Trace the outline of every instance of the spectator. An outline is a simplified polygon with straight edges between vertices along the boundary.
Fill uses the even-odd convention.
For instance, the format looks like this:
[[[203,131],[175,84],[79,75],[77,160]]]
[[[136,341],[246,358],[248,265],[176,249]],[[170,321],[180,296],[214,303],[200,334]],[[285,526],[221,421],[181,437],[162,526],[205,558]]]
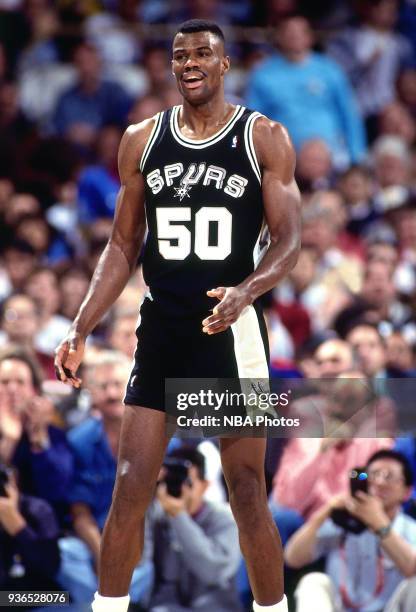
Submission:
[[[404,515],[401,509],[402,502],[409,496],[412,479],[411,469],[406,459],[398,452],[382,450],[372,455],[367,463],[368,483],[368,493],[358,492],[353,498],[348,495],[335,496],[323,507],[311,516],[307,522],[288,542],[285,552],[286,562],[292,567],[300,568],[325,555],[326,559],[326,575],[317,573],[307,574],[298,585],[296,593],[297,612],[309,611],[311,600],[318,609],[346,611],[357,607],[362,610],[383,610],[390,597],[403,578],[414,575],[416,566],[416,521]],[[366,529],[358,535],[345,531],[331,520],[331,512],[336,509],[344,509],[364,523]],[[365,571],[362,565],[365,557]]]
[[[17,84],[13,82],[0,82],[0,165],[2,172],[15,180],[22,176],[22,170],[25,165],[25,159],[27,152],[32,140],[37,137],[37,133],[36,126],[24,115],[19,106],[19,94]]]
[[[299,313],[301,308],[306,311],[308,319],[307,324],[300,326],[295,318],[293,322],[295,334],[290,330],[298,346],[301,339],[307,340],[311,331],[316,332],[327,329],[332,317],[332,295],[330,290],[320,280],[318,272],[319,255],[315,247],[304,244],[300,252],[297,263],[288,276],[273,292],[274,299],[277,305],[289,307],[296,304],[295,316]]]
[[[112,123],[122,126],[128,113],[130,102],[128,97],[118,84],[103,79],[101,75],[101,63],[96,49],[92,45],[83,42],[74,50],[74,62],[78,75],[78,83],[60,96],[55,110],[54,125],[56,131],[78,145],[89,147],[93,144],[98,130],[104,125]]]
[[[19,57],[18,68],[19,74],[38,66],[45,66],[50,63],[58,60],[58,49],[54,37],[57,32],[59,26],[58,17],[54,9],[47,0],[38,0],[34,2],[30,0],[22,3],[24,22],[23,32],[27,35],[25,47]]]
[[[415,142],[416,136],[416,125],[415,120],[405,106],[398,102],[393,102],[384,107],[379,116],[379,134],[393,135],[397,136],[405,141],[410,147]]]
[[[341,374],[352,370],[354,365],[353,354],[351,347],[348,343],[340,339],[334,338],[322,342],[318,347],[315,353],[315,360],[318,366],[318,374],[320,378],[327,378],[335,377]]]
[[[111,349],[119,352],[125,354],[129,359],[133,358],[137,345],[136,329],[138,325],[138,317],[137,312],[134,314],[122,314],[114,318],[109,330],[109,342]]]
[[[384,341],[382,337],[375,326],[364,323],[359,323],[350,329],[346,337],[347,342],[349,343],[356,356],[356,358],[365,375],[370,378],[379,377],[385,377],[389,375],[386,369],[386,349]]]
[[[365,140],[363,127],[352,92],[346,79],[340,68],[327,57],[311,51],[313,40],[312,32],[306,18],[296,15],[284,17],[277,27],[277,39],[279,51],[259,65],[250,76],[247,96],[247,105],[282,123],[286,126],[297,149],[307,140],[318,138],[325,141],[332,153],[334,166],[339,169],[345,167],[351,162],[361,161],[365,154]]]
[[[70,253],[68,247],[63,239],[58,237],[43,215],[26,215],[16,224],[15,233],[18,239],[24,240],[32,246],[39,262],[53,267],[62,266],[68,262]]]
[[[1,323],[1,340],[0,344],[17,344],[32,352],[34,351],[33,342],[34,336],[36,332],[38,323],[38,314],[36,305],[33,299],[25,294],[14,294],[2,303]]]
[[[395,270],[398,263],[398,252],[395,244],[387,241],[378,240],[368,243],[367,252],[367,263],[370,264],[374,262],[389,266],[392,271]]]
[[[83,169],[79,176],[78,185],[79,200],[78,207],[79,220],[82,225],[87,225],[101,218],[113,218],[115,210],[116,200],[120,184],[117,167],[117,157],[121,134],[120,130],[115,126],[106,126],[99,131],[97,142],[97,163]]]
[[[208,486],[208,482],[205,477],[205,459],[198,450],[182,448],[171,453],[170,457],[176,460],[189,462],[188,481],[183,484],[180,497],[175,497],[168,493],[166,484],[162,481],[157,490],[157,500],[150,514],[150,527],[153,533],[156,580],[150,604],[150,612],[172,612],[201,611],[236,612],[241,610],[234,584],[235,576],[241,559],[235,522],[227,508],[204,501],[204,494]]]
[[[22,348],[29,354],[33,356],[42,368],[44,376],[48,378],[55,378],[55,374],[53,360],[51,356],[37,350],[35,346],[35,339],[40,320],[38,310],[35,301],[25,294],[15,294],[4,301],[2,306],[0,340],[0,345],[9,344],[15,344]]]
[[[131,108],[128,117],[129,124],[139,123],[144,120],[155,115],[159,112],[164,109],[164,102],[162,97],[148,94],[135,101]]]
[[[16,446],[12,462],[18,470],[20,486],[23,492],[34,495],[47,501],[53,509],[62,527],[67,526],[67,497],[72,478],[73,464],[73,458],[64,432],[59,428],[51,424],[54,418],[54,408],[50,400],[38,394],[27,406],[21,416],[23,427],[23,433]]]
[[[0,471],[6,489],[0,499],[0,587],[2,591],[55,591],[57,587],[54,577],[59,567],[58,526],[52,508],[43,500],[22,494],[17,487],[15,473],[4,464],[0,464]],[[33,609],[31,605],[22,609]]]
[[[68,493],[75,535],[61,539],[62,564],[58,579],[62,587],[70,591],[73,600],[78,604],[87,604],[92,600],[97,587],[97,578],[96,571],[102,530],[110,507],[116,472],[116,459],[118,455],[119,437],[124,406],[122,402],[126,383],[130,370],[130,360],[115,352],[104,352],[88,367],[85,377],[85,383],[91,395],[93,415],[71,430],[67,436],[75,458],[74,479]],[[152,585],[153,568],[149,559],[150,547],[146,546],[142,561],[134,571],[130,592],[132,601],[136,603],[144,597]]]
[[[35,252],[36,256],[39,261],[46,260],[46,254],[51,242],[51,229],[42,215],[27,215],[20,219],[16,226],[15,231],[17,238],[26,241],[31,245]]]
[[[48,502],[54,510],[62,525],[65,519],[67,490],[71,481],[73,461],[64,432],[54,425],[57,419],[54,407],[50,400],[42,395],[41,386],[42,379],[37,364],[24,350],[9,348],[4,350],[0,358],[0,385],[3,395],[3,405],[0,411],[0,430],[3,435],[0,446],[0,458],[13,463],[19,472],[19,484],[22,492],[41,498]]]
[[[397,92],[400,100],[406,105],[407,109],[411,112],[413,117],[416,117],[416,67],[408,66],[403,68],[399,76],[397,83]]]
[[[325,506],[333,496],[348,492],[348,471],[358,465],[364,465],[372,453],[392,445],[391,439],[381,438],[355,437],[349,427],[342,427],[347,433],[346,437],[340,438],[341,425],[334,437],[322,438],[312,437],[291,439],[285,448],[273,482],[272,499],[275,505],[295,510],[308,520],[314,512]],[[332,406],[325,406],[316,395],[308,406],[324,410],[322,415],[328,424]],[[354,391],[362,387],[362,383],[358,380],[358,385],[354,385]],[[345,420],[343,424],[348,424]]]
[[[386,347],[387,355],[386,364],[388,371],[389,369],[408,373],[414,377],[415,375],[415,368],[414,357],[411,345],[400,331],[395,331],[386,338]]]
[[[296,174],[296,180],[301,192],[307,193],[330,188],[332,180],[333,171],[331,153],[324,141],[317,139],[304,141],[297,155]]]
[[[24,193],[11,193],[9,198],[6,200],[4,208],[4,223],[8,226],[8,230],[14,232],[15,228],[24,217],[28,216],[41,214],[41,208],[39,200],[33,194],[22,192]]]
[[[375,202],[376,210],[383,214],[402,205],[408,198],[411,193],[409,188],[410,180],[410,174],[412,159],[407,145],[405,141],[397,136],[384,135],[379,137],[375,142],[372,151],[375,177],[378,185],[378,189],[375,195]]]
[[[371,305],[374,310],[377,314],[379,321],[388,320],[397,325],[401,325],[408,317],[410,313],[409,309],[398,299],[397,291],[394,282],[393,270],[390,264],[379,261],[372,261],[367,264],[364,275],[360,296],[364,301]]]
[[[3,247],[2,258],[6,275],[2,298],[6,297],[13,292],[22,290],[24,284],[36,265],[36,258],[34,250],[28,243],[12,238],[10,242]]]
[[[0,458],[6,462],[10,461],[15,449],[16,445],[22,434],[22,425],[21,416],[27,405],[41,391],[42,376],[36,362],[15,349],[6,348],[0,355],[0,433]]]
[[[333,325],[340,335],[345,336],[353,325],[360,321],[370,325],[375,325],[386,333],[391,333],[394,327],[399,327],[407,322],[411,314],[411,309],[405,304],[399,300],[397,289],[395,285],[394,269],[389,261],[371,260],[366,264],[361,290],[337,316]]]
[[[385,106],[393,101],[395,97],[395,83],[401,66],[405,60],[411,58],[411,48],[408,42],[394,30],[398,15],[398,0],[363,0],[358,4],[360,20],[360,24],[356,27],[346,29],[333,37],[328,46],[328,52],[343,68],[349,77],[356,91],[362,113],[366,117],[377,115]]]
[[[400,255],[400,260],[397,268],[395,272],[395,282],[396,286],[401,293],[405,295],[410,295],[414,294],[416,287],[416,199],[413,195],[400,206],[389,213],[389,220],[397,238]]]
[[[333,291],[338,291],[337,303],[342,304],[342,292],[348,291],[353,293],[359,290],[362,265],[360,259],[361,249],[352,243],[348,244],[348,237],[344,234],[347,218],[340,196],[335,192],[316,192],[303,211],[302,244],[315,249],[318,255],[316,281]],[[350,245],[355,251],[354,255],[349,252]]]
[[[148,46],[145,51],[143,62],[146,72],[146,76],[148,80],[147,91],[147,95],[154,95],[158,97],[168,88],[171,87],[172,81],[170,58],[169,53],[166,47],[154,45],[156,46]],[[146,116],[152,116],[154,113]]]
[[[53,355],[56,344],[68,330],[70,321],[58,314],[61,300],[57,276],[55,272],[51,269],[46,267],[39,267],[32,272],[28,278],[25,285],[25,289],[27,293],[35,302],[38,308],[40,319],[39,330],[35,339],[35,345],[36,349],[48,355]]]
[[[354,235],[365,236],[375,221],[379,218],[379,214],[376,212],[372,195],[373,187],[372,178],[370,172],[363,166],[353,165],[340,176],[338,184],[338,189],[347,207],[347,212],[348,222],[346,230]]]
[[[133,27],[138,21],[139,14],[138,13],[140,1],[136,0],[119,0],[115,6],[115,10],[96,12],[87,18],[84,25],[85,30],[88,41],[98,50],[102,59],[105,64],[131,64],[137,62],[141,54],[139,38]]]
[[[60,276],[59,285],[61,296],[61,304],[60,313],[67,319],[72,321],[75,317],[82,302],[87,292],[90,280],[89,272],[81,267],[76,267],[65,272]]]

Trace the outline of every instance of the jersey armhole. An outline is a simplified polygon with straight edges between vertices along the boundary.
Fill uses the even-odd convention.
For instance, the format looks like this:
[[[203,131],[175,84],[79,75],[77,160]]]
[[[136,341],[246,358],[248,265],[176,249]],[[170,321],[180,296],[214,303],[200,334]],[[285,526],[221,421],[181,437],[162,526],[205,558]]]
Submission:
[[[260,112],[253,112],[249,117],[246,123],[244,131],[244,139],[246,151],[249,160],[253,170],[260,184],[261,184],[261,172],[254,145],[253,136],[253,130],[256,119],[263,116]]]
[[[164,112],[163,111],[158,113],[154,116],[155,122],[152,129],[140,160],[139,165],[140,170],[143,174],[144,167],[150,152],[156,140],[160,130],[163,116]]]

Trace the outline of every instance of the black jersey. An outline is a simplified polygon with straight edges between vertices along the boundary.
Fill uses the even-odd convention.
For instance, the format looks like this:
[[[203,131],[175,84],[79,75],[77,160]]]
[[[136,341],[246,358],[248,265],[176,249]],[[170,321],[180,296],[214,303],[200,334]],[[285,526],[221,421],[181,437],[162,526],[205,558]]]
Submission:
[[[154,127],[143,153],[140,166],[145,182],[145,202],[148,230],[143,263],[144,278],[150,289],[151,297],[167,316],[206,316],[218,301],[207,296],[205,291],[220,286],[236,286],[255,269],[263,225],[263,209],[261,185],[261,173],[253,145],[253,125],[259,113],[237,106],[232,117],[221,130],[209,138],[202,140],[191,140],[181,134],[178,123],[180,105],[157,115]]]

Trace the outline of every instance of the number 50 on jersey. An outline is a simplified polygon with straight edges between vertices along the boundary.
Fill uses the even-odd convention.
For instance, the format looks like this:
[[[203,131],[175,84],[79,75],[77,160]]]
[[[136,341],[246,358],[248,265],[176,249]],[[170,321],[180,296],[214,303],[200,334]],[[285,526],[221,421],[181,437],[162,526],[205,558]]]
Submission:
[[[195,225],[194,234],[182,223],[191,221],[191,207],[156,207],[157,232],[159,252],[167,260],[184,260],[193,251],[202,260],[224,260],[232,251],[232,214],[224,207],[215,207],[203,206],[195,215]],[[216,237],[210,240],[210,236]]]

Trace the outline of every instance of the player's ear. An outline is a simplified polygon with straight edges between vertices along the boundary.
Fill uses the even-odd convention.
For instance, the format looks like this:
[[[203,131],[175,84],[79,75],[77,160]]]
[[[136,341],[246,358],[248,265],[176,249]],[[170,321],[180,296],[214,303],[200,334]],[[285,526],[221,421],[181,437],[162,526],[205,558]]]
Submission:
[[[221,74],[224,75],[230,68],[230,57],[228,56],[224,56],[222,60],[222,67]]]
[[[171,61],[171,72],[174,77],[175,75],[173,67],[173,58]]]

